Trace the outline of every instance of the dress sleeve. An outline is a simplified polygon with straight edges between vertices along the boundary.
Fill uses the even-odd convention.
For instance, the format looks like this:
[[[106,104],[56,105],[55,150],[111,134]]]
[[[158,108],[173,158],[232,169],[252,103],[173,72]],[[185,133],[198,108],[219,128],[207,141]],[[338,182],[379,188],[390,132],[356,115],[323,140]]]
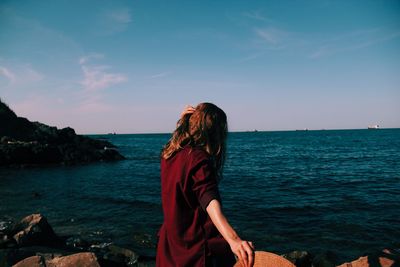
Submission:
[[[203,160],[198,163],[193,170],[193,187],[192,187],[202,209],[205,210],[210,202],[214,199],[220,201],[220,197],[218,187],[215,171],[211,161],[207,159],[208,160]]]

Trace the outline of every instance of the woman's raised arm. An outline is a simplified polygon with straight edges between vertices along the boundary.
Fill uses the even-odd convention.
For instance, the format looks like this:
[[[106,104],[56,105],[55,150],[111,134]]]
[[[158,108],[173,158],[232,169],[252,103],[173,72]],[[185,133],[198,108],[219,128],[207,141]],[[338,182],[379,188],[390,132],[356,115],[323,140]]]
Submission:
[[[229,244],[232,251],[239,259],[243,263],[245,267],[252,267],[254,262],[254,247],[252,242],[241,240],[235,231],[230,225],[222,211],[220,203],[217,199],[213,199],[207,206],[206,210],[215,226],[224,238]]]

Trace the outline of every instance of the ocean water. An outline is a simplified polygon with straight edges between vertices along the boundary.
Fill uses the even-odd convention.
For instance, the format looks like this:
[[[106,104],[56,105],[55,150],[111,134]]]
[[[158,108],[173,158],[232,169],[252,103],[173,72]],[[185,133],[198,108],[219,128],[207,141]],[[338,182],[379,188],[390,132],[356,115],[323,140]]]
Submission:
[[[220,188],[225,214],[242,238],[253,241],[258,249],[281,253],[297,250],[306,250],[314,254],[333,252],[339,262],[355,259],[366,253],[389,247],[400,248],[400,129],[382,129],[378,130],[336,130],[314,131],[257,132],[229,133],[228,155]],[[8,216],[19,219],[29,214],[39,212],[46,216],[57,233],[61,235],[77,234],[101,242],[112,242],[147,255],[155,255],[156,233],[162,222],[162,213],[160,200],[159,155],[161,148],[169,138],[170,134],[139,134],[135,135],[97,135],[92,137],[106,139],[117,145],[128,160],[109,163],[98,163],[76,166],[55,166],[40,168],[16,169],[0,169],[0,220]]]

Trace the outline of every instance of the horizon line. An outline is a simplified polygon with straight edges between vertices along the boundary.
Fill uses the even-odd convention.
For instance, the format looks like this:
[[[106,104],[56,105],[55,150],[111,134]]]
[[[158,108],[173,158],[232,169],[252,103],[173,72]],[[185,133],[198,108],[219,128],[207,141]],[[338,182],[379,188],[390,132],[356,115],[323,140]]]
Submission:
[[[318,131],[336,131],[357,130],[368,130],[372,131],[383,130],[396,130],[400,129],[400,127],[390,127],[386,128],[371,129],[365,128],[339,128],[323,129],[325,128],[319,129],[302,129],[280,130],[242,130],[228,131],[228,133],[249,133],[276,132],[297,132]],[[110,133],[78,133],[76,134],[83,135],[141,135],[146,134],[150,135],[167,134],[172,134],[172,132],[148,132],[126,133],[122,133],[112,132]]]

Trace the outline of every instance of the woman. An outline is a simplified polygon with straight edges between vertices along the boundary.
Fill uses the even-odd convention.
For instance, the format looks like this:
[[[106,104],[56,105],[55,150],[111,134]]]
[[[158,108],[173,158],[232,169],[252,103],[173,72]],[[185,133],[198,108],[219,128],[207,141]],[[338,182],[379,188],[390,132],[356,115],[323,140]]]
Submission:
[[[182,266],[194,267],[201,266],[231,266],[235,265],[234,253],[244,266],[252,266],[254,259],[253,246],[251,242],[241,240],[228,222],[221,209],[221,202],[218,190],[218,183],[220,179],[225,157],[225,149],[227,133],[227,119],[225,113],[212,103],[201,103],[195,108],[189,106],[183,112],[171,139],[164,147],[161,154],[161,186],[164,221],[159,232],[156,263],[157,267]]]

